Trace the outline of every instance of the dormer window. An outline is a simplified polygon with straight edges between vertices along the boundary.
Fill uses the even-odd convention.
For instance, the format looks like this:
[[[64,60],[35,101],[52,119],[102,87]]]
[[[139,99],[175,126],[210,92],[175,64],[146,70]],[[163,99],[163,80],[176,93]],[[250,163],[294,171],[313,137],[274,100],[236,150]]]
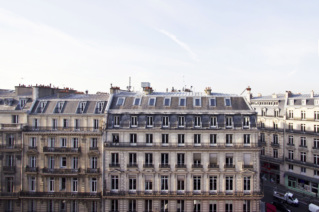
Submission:
[[[209,105],[215,107],[216,105],[216,99],[215,98],[211,98],[209,102],[211,104]]]
[[[149,106],[155,106],[155,100],[157,99],[153,98],[150,98],[149,101]]]
[[[225,101],[225,106],[226,106],[230,107],[231,105],[231,100],[228,98],[226,98]]]
[[[179,102],[179,106],[186,106],[186,99],[184,98],[180,98]]]
[[[4,99],[4,101],[5,105],[12,106],[13,103],[13,99],[11,98],[8,98]]]
[[[195,98],[194,101],[194,106],[198,107],[201,106],[201,99],[199,98]]]
[[[292,99],[289,100],[289,105],[294,105],[294,100]]]
[[[170,106],[170,98],[165,98],[164,101],[164,106]]]
[[[57,113],[61,113],[64,105],[64,102],[58,102],[57,105],[56,111]]]
[[[24,108],[25,105],[27,101],[27,99],[19,99],[19,104],[21,109]]]
[[[134,101],[134,103],[132,104],[136,105],[140,105],[140,100],[142,99],[138,98],[135,98]]]
[[[85,109],[86,105],[86,102],[80,102],[78,108],[79,113],[83,113]]]
[[[302,105],[306,105],[306,100],[303,100],[301,101]]]
[[[125,101],[124,97],[119,97],[121,98],[118,98],[116,105],[118,106],[122,106],[124,103],[124,99]]]
[[[101,113],[103,109],[104,103],[105,102],[97,102],[96,107],[96,109],[97,113]]]
[[[38,111],[36,112],[43,113],[44,110],[47,103],[46,101],[40,101],[39,105],[38,106],[38,110],[37,108]]]

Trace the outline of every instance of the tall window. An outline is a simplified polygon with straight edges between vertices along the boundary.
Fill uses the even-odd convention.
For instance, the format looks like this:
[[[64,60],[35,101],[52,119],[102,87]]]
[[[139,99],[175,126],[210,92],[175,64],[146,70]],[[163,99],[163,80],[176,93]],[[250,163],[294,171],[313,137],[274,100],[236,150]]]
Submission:
[[[136,165],[137,163],[137,154],[135,153],[129,153],[129,164],[132,165]]]
[[[9,134],[8,136],[7,134],[6,146],[10,148],[13,148],[15,144],[15,138],[13,134]],[[36,146],[35,144],[34,148]],[[31,142],[32,138],[30,141]],[[29,144],[31,145],[31,143]]]
[[[250,188],[251,181],[251,177],[244,177],[244,191],[250,191],[251,187]]]
[[[63,119],[63,128],[67,128],[68,126],[68,120],[67,119]]]
[[[65,138],[61,138],[60,142],[61,146],[60,144],[61,147],[66,147],[67,145],[67,139]]]
[[[209,181],[209,187],[210,191],[217,191],[217,176],[210,176]]]
[[[99,120],[98,119],[94,119],[93,122],[93,129],[97,130],[98,128],[99,130]]]
[[[119,154],[117,153],[111,153],[111,161],[112,165],[117,165],[115,166],[119,165]]]
[[[30,140],[30,147],[36,147],[37,146],[36,141],[36,137],[31,137]]]
[[[319,165],[319,155],[315,154],[314,155],[314,164]]]
[[[12,123],[16,124],[19,123],[19,115],[12,115]]]
[[[178,144],[184,144],[185,140],[185,134],[178,134]]]
[[[274,111],[274,115],[275,117],[279,117],[279,110],[278,109]]]
[[[152,155],[154,154],[150,153],[145,153],[145,164],[150,165],[154,164],[153,163],[152,157],[153,159]]]
[[[314,118],[315,120],[319,120],[319,111],[314,111]]]
[[[301,111],[301,119],[304,119],[302,120],[306,119],[306,111]]]
[[[153,134],[146,134],[146,143],[153,143]]]
[[[57,119],[52,119],[52,129],[55,130],[57,129]]]
[[[137,116],[131,116],[131,127],[137,127]]]
[[[185,163],[185,154],[183,153],[177,153],[177,165],[184,165]]]
[[[179,116],[178,119],[178,126],[181,127],[185,127],[185,117],[183,116]]]
[[[201,189],[201,176],[194,176],[193,179],[193,190],[196,191],[200,191]]]
[[[293,137],[291,134],[288,138],[288,144],[293,145],[294,144]]]
[[[36,180],[35,176],[30,176],[29,179],[29,185],[30,191],[36,191]]]
[[[250,200],[244,200],[243,208],[243,212],[250,212]]]
[[[129,190],[131,190],[135,191],[136,189],[136,178],[129,178]]]
[[[36,156],[30,156],[30,167],[35,168],[36,166]]]
[[[112,199],[111,202],[111,211],[113,212],[117,212],[119,208],[118,205],[118,199]]]
[[[211,203],[209,205],[209,212],[217,212],[217,203],[213,203],[211,200]]]
[[[244,134],[244,144],[250,144],[250,134]]]
[[[6,166],[13,167],[14,165],[14,155],[9,154],[11,155],[6,155]]]
[[[66,188],[66,179],[67,178],[63,177],[61,178],[60,179],[60,191],[64,191]]]
[[[5,184],[6,188],[5,191],[11,193],[9,192],[13,192],[13,186],[14,184],[13,177],[6,177],[5,180]]]
[[[226,127],[228,127],[228,128],[232,127],[232,117],[226,117]]]
[[[130,134],[130,143],[136,143],[137,141],[137,134],[133,133],[135,134]]]
[[[232,139],[233,135],[231,134],[226,134],[226,144],[232,144]]]
[[[164,191],[168,191],[168,176],[161,176],[161,190]]]
[[[232,191],[233,189],[233,177],[231,176],[226,176],[226,191]]]
[[[61,157],[61,166],[59,167],[63,168],[66,168],[67,166],[67,161],[66,157],[62,156],[64,157]]]
[[[193,212],[201,212],[201,201],[199,200],[194,200],[193,205]]]
[[[48,165],[49,169],[54,169],[55,163],[55,157],[53,156],[49,156],[48,161]]]
[[[315,133],[319,133],[319,125],[314,125],[314,131]]]
[[[249,127],[250,123],[250,117],[249,116],[245,116],[244,118],[243,125],[245,127]]]
[[[136,200],[134,199],[130,199],[129,202],[128,208],[129,210],[127,211],[133,212],[137,211],[136,206]]]
[[[89,147],[95,148],[99,147],[97,145],[97,140],[99,139],[95,138],[91,138],[91,146]]]
[[[76,130],[79,130],[80,128],[80,120],[79,119],[75,119],[74,122],[74,126]]]
[[[91,192],[97,192],[97,178],[94,177],[90,179],[90,182]]]
[[[217,117],[216,116],[212,116],[210,120],[211,127],[217,127]]]
[[[233,154],[231,153],[226,153],[226,158],[225,163],[226,167],[231,167],[229,168],[233,167]]]
[[[161,165],[168,165],[169,163],[169,154],[167,153],[162,153],[161,156]]]
[[[289,110],[288,113],[288,117],[289,119],[293,119],[293,110]]]
[[[72,182],[71,191],[74,192],[78,192],[78,178],[72,178]]]
[[[152,200],[145,200],[145,212],[152,212]]]
[[[97,157],[91,157],[90,160],[90,165],[92,169],[97,169]]]
[[[217,134],[210,134],[210,144],[217,144]]]
[[[201,142],[201,134],[194,134],[194,144],[200,144]]]
[[[72,157],[72,167],[71,165],[72,169],[78,169],[78,157]]]
[[[148,127],[152,127],[153,125],[153,116],[147,116],[147,125]]]
[[[288,158],[291,160],[295,159],[294,158],[294,151],[293,150],[289,150],[288,153]]]
[[[50,192],[54,192],[54,183],[55,181],[53,177],[50,177],[49,180],[49,190]]]
[[[278,135],[277,134],[273,134],[273,142],[274,144],[278,144]]]
[[[177,200],[177,212],[184,212],[184,200]]]
[[[273,156],[274,158],[278,158],[278,149],[273,149]]]
[[[304,132],[305,132],[306,128],[306,125],[304,124],[299,125],[301,126],[301,131]]]
[[[78,201],[76,200],[72,200],[71,203],[71,212],[78,212]]]
[[[161,200],[161,212],[168,212],[168,200]]]
[[[168,144],[169,142],[169,134],[162,134],[162,144]]]
[[[306,162],[306,152],[301,152],[300,155],[300,159],[302,162]]]
[[[147,191],[151,191],[152,189],[152,177],[150,176],[146,176],[145,179],[145,190]]]
[[[184,191],[185,187],[185,180],[184,176],[177,176],[177,191]]]
[[[74,148],[78,148],[78,142],[79,144],[78,139],[79,138],[73,138],[72,141],[72,147]]]
[[[313,148],[318,149],[319,147],[319,139],[318,138],[314,138],[314,144]]]
[[[162,126],[165,127],[169,127],[169,117],[168,116],[164,116],[163,118],[162,116]]]
[[[114,116],[114,127],[119,127],[120,125],[120,116]]]
[[[201,117],[199,116],[195,116],[194,119],[194,126],[196,127],[200,127],[201,125]]]
[[[300,140],[300,146],[305,147],[307,146],[306,141],[306,137],[301,137]]]

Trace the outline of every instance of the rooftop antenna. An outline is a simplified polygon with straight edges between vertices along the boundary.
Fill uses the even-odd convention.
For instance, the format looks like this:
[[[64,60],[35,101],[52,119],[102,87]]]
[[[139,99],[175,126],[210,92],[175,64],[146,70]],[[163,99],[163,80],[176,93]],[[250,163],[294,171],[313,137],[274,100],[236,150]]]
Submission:
[[[129,77],[129,86],[127,86],[127,90],[130,91],[131,91],[131,77]]]

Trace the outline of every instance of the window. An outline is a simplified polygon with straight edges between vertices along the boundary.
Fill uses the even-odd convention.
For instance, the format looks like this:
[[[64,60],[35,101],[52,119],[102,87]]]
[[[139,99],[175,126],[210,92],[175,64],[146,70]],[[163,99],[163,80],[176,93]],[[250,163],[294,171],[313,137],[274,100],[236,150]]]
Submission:
[[[118,204],[118,200],[116,199],[112,199],[111,202],[111,212],[115,212],[119,211],[118,208],[119,210]]]
[[[185,117],[183,116],[179,116],[178,119],[178,126],[181,127],[185,127]]]
[[[72,178],[72,182],[71,191],[74,192],[78,192],[78,178]]]
[[[169,142],[169,134],[162,134],[162,144],[168,144]]]
[[[306,152],[301,152],[300,155],[300,159],[302,162],[306,162]]]
[[[210,134],[210,144],[217,144],[217,134]]]
[[[66,168],[67,164],[67,161],[66,157],[61,157],[61,168]]]
[[[169,154],[167,153],[161,153],[161,165],[168,165],[169,163]]]
[[[92,201],[91,204],[91,212],[97,212],[97,207],[98,209],[97,205],[97,201]]]
[[[155,98],[150,98],[149,101],[149,106],[155,106]]]
[[[30,156],[30,166],[31,168],[35,168],[36,166],[36,156]]]
[[[307,146],[306,141],[306,137],[301,137],[300,140],[300,146],[302,147],[306,147]]]
[[[193,207],[193,209],[194,207],[193,212],[201,212],[201,204],[200,200],[194,200]]]
[[[131,116],[131,127],[137,127],[137,116]]]
[[[48,188],[49,192],[54,192],[54,181],[55,181],[53,177],[50,177],[49,180],[49,190]]]
[[[201,127],[201,117],[199,116],[195,116],[194,119],[194,126],[197,127]]]
[[[278,144],[278,134],[273,134],[273,142],[274,144]]]
[[[273,149],[273,156],[274,158],[278,158],[278,149]]]
[[[34,118],[36,119],[33,119],[33,127],[34,129],[38,129],[39,126],[38,119]]]
[[[314,118],[316,121],[319,120],[319,111],[314,111]]]
[[[96,107],[96,109],[97,113],[101,113],[103,109],[104,103],[105,102],[97,102]]]
[[[93,129],[97,130],[98,128],[99,130],[99,120],[98,119],[94,119],[93,122]]]
[[[136,200],[132,199],[131,200],[130,198],[128,207],[129,211],[128,209],[129,212],[133,212],[137,211],[136,206]]]
[[[165,98],[164,101],[164,106],[170,106],[170,98]]]
[[[152,127],[153,125],[153,117],[151,116],[147,116],[147,125],[148,127]]]
[[[114,127],[119,127],[120,125],[120,116],[114,116]]]
[[[78,201],[76,200],[71,200],[71,212],[78,212]]]
[[[314,164],[319,165],[319,155],[315,154],[314,155]]]
[[[135,153],[129,153],[129,164],[134,165],[138,164],[137,163],[137,154]]]
[[[260,133],[260,140],[261,142],[265,142],[265,134],[264,133]]]
[[[6,166],[8,166],[13,167],[14,165],[14,156],[12,155],[6,155]]]
[[[318,178],[319,174],[319,170],[314,170],[314,176],[317,176]]]
[[[32,212],[35,211],[36,211],[36,200],[30,199],[32,200],[28,200],[28,211]]]
[[[267,110],[266,109],[262,109],[261,114],[261,116],[266,116],[267,114]]]
[[[19,123],[19,115],[12,115],[12,123],[16,124]]]
[[[168,176],[161,176],[161,191],[168,191]]]
[[[232,127],[232,117],[226,117],[226,127],[228,127],[228,128]]]
[[[306,126],[305,124],[301,124],[300,127],[301,125],[301,131],[304,132],[305,132]]]
[[[72,164],[71,165],[72,169],[78,169],[78,157],[72,157]]]
[[[78,130],[80,129],[80,120],[79,119],[75,119],[74,121],[75,129]]]
[[[112,133],[112,142],[114,143],[118,143],[120,141],[120,137],[118,133]]]
[[[277,117],[279,117],[279,110],[277,108],[274,112],[274,116]]]
[[[61,147],[66,147],[67,145],[67,139],[65,138],[61,138],[60,142],[61,146],[60,144]]]
[[[60,179],[60,191],[64,191],[66,188],[66,179],[67,178],[63,177],[61,178]]]
[[[177,200],[177,212],[184,212],[184,200]]]
[[[117,153],[111,153],[111,165],[119,166],[119,154]]]
[[[292,99],[289,100],[289,105],[294,105],[294,100]]]
[[[245,127],[249,127],[250,123],[250,117],[249,116],[245,116],[244,118],[243,125]]]
[[[97,144],[97,140],[99,139],[95,138],[91,138],[91,143],[90,147],[93,148],[97,148],[98,147]]]
[[[233,135],[231,134],[226,134],[226,144],[232,144],[232,139]]]
[[[244,177],[244,191],[250,191],[251,187],[250,188],[251,182],[251,177]]]
[[[36,180],[35,176],[30,176],[29,179],[29,190],[32,191],[36,191]],[[13,185],[12,183],[12,187],[13,189]],[[11,192],[9,191],[8,191],[6,192]],[[13,178],[12,179],[13,181]],[[7,184],[8,186],[8,183]]]
[[[250,200],[244,200],[243,208],[243,212],[250,212]]]
[[[244,144],[250,144],[250,134],[244,134]]]
[[[301,169],[301,173],[304,174],[306,174],[306,168],[304,167],[299,168]]]
[[[210,176],[209,181],[209,187],[210,191],[217,191],[217,176]]]
[[[289,119],[293,119],[293,110],[289,110],[288,113],[288,117]]]
[[[291,171],[293,171],[293,165],[292,164],[288,164],[288,169]]]
[[[274,129],[278,129],[278,123],[274,122],[273,123],[273,127]]]
[[[82,113],[84,112],[86,104],[86,102],[80,102],[79,105],[79,112]]]
[[[210,120],[211,127],[217,127],[217,117],[216,116],[212,116]]]
[[[318,138],[314,138],[314,144],[313,148],[318,149],[319,147],[319,139]]]
[[[93,169],[97,169],[97,157],[91,157],[90,160],[90,168]]]
[[[153,143],[153,134],[146,134],[146,143],[150,143],[149,144]]]
[[[13,186],[14,184],[13,177],[5,177],[5,188],[6,186],[5,192],[10,192],[8,193],[13,192],[14,188],[13,190],[14,187]]]
[[[140,105],[140,100],[142,99],[138,98],[135,98],[134,103],[134,105]]]
[[[201,142],[201,134],[194,134],[194,144],[200,144]]]
[[[90,179],[90,188],[91,192],[97,192],[97,178],[94,177]]]
[[[48,161],[48,165],[49,169],[54,169],[55,163],[55,159],[54,158],[56,157],[52,156],[49,156]]]
[[[52,119],[52,129],[55,130],[57,129],[57,119]]]
[[[262,147],[261,150],[261,155],[265,155],[265,147]]]
[[[63,128],[67,128],[68,126],[68,120],[67,119],[63,119]]]
[[[319,125],[314,125],[314,131],[315,133],[319,133]]]
[[[201,176],[194,176],[193,179],[193,190],[196,191],[200,191],[201,189]]]
[[[291,131],[293,131],[293,123],[289,123],[288,125],[288,129]]]
[[[301,111],[301,119],[305,120],[306,118],[306,112],[305,111]]]
[[[152,157],[153,159],[152,155],[154,154],[150,153],[145,153],[145,164],[150,165],[154,164],[153,163]]]
[[[150,176],[145,176],[145,190],[147,191],[151,191],[152,189],[152,177]]]
[[[233,165],[233,154],[231,153],[226,153],[226,158],[225,163],[226,167],[231,167],[232,169]]]
[[[168,212],[168,200],[161,200],[161,212]]]
[[[217,203],[215,203],[212,201],[210,201],[209,208],[209,212],[217,212]]]
[[[231,100],[228,98],[226,98],[225,101],[225,106],[229,106],[230,108],[231,104]]]
[[[121,98],[118,98],[116,105],[118,106],[122,106],[124,102],[124,98],[123,97],[119,97]]]
[[[10,148],[14,147],[15,139],[14,135],[13,134],[9,134],[8,136],[7,134],[6,145],[6,146]]]
[[[211,98],[210,101],[210,106],[216,106],[216,99],[215,98]]]
[[[74,148],[78,148],[79,147],[78,143],[79,145],[78,138],[73,138],[72,141],[72,147]]]
[[[195,98],[194,101],[194,106],[198,107],[201,106],[201,99],[199,98]]]
[[[288,153],[288,159],[293,160],[294,158],[294,151],[293,150],[289,150]]]
[[[165,127],[169,127],[169,117],[168,116],[164,116],[163,118],[162,116],[162,126]]]
[[[177,176],[177,191],[181,191],[180,192],[185,190],[185,180],[184,176]]]
[[[226,176],[226,191],[232,191],[233,189],[233,177],[231,176]]]
[[[152,200],[145,200],[145,211],[143,212],[151,212],[152,210]]]
[[[179,101],[179,106],[186,106],[186,99],[184,98],[180,98]]]
[[[136,178],[129,178],[129,190],[131,190],[135,191],[136,189]]]
[[[201,153],[193,153],[193,158],[194,166],[200,166],[201,164]]]
[[[185,134],[178,134],[178,144],[184,144],[185,140]]]
[[[37,146],[36,141],[36,137],[31,137],[30,140],[30,147],[36,147]]]
[[[183,153],[177,153],[177,165],[184,165],[185,161],[185,154]]]
[[[137,134],[130,134],[130,143],[136,143],[137,141]]]

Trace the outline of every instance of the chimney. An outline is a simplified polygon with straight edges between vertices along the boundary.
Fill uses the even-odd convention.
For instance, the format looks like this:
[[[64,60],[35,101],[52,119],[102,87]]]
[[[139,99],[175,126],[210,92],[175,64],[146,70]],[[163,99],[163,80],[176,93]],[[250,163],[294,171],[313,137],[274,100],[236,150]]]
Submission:
[[[277,94],[273,93],[275,94],[272,94],[272,98],[277,98]]]
[[[292,92],[290,91],[286,91],[285,97],[287,97],[285,98],[291,97]]]
[[[252,95],[251,94],[251,89],[249,85],[246,89],[247,93],[246,98],[249,104],[250,102],[251,104],[251,99]]]
[[[85,93],[88,94],[88,90],[86,90]]]
[[[206,87],[205,90],[206,95],[211,95],[211,87]]]
[[[257,96],[259,97],[262,97],[262,94],[260,93],[259,92]]]
[[[110,94],[115,94],[119,92],[120,88],[121,87],[113,87],[111,83]]]
[[[314,91],[312,90],[310,94],[310,98],[314,98]]]

